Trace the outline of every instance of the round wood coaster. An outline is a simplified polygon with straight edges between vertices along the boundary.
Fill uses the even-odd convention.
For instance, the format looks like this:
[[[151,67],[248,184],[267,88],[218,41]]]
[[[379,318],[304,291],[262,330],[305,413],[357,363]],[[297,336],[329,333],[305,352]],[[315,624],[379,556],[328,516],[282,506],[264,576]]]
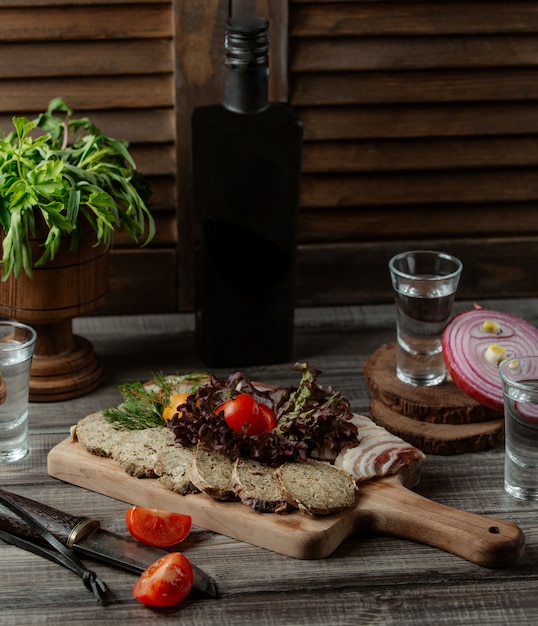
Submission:
[[[443,424],[462,424],[483,422],[501,418],[503,414],[492,410],[480,404],[461,391],[451,380],[447,380],[439,385],[428,387],[416,387],[405,383],[399,380],[396,375],[396,343],[384,344],[365,362],[363,371],[372,396],[385,404],[393,411],[421,421]]]
[[[376,423],[428,454],[441,455],[450,455],[487,450],[502,444],[504,440],[504,419],[492,420],[487,422],[460,424],[438,424],[419,421],[393,411],[377,399],[372,399],[370,406],[371,415]]]
[[[502,443],[504,436],[504,421],[502,412],[496,412],[478,403],[464,393],[449,379],[440,385],[429,387],[415,387],[402,382],[396,377],[396,343],[382,345],[365,363],[363,370],[372,398],[370,409],[372,418],[386,429],[416,446],[426,453],[437,454],[455,454],[488,449]]]

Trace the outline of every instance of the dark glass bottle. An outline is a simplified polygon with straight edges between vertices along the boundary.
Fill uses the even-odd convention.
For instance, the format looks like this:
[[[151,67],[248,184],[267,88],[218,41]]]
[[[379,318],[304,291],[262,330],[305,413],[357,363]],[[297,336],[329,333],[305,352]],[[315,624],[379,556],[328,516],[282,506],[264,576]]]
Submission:
[[[259,16],[243,16],[230,19],[227,26],[225,98],[223,104],[203,106],[195,109],[192,116],[193,195],[196,232],[196,333],[199,352],[206,365],[218,367],[256,365],[285,362],[291,359],[293,348],[295,276],[302,136],[302,123],[288,105],[268,102],[268,22]]]

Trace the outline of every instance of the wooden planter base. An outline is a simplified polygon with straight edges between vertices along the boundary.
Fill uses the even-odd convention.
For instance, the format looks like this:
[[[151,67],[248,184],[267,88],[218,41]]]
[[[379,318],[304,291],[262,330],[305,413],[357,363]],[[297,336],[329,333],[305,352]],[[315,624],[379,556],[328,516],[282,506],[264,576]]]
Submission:
[[[96,389],[100,385],[102,377],[102,365],[90,342],[83,337],[73,334],[71,319],[55,324],[33,324],[38,336],[32,363],[29,400],[33,402],[60,401],[84,395]]]
[[[68,251],[68,242],[63,242],[53,261],[33,269],[32,279],[23,273],[18,279],[12,275],[4,282],[0,282],[0,315],[29,324],[38,332],[30,376],[30,400],[35,402],[64,400],[85,395],[98,387],[101,381],[102,366],[89,341],[73,334],[72,320],[96,309],[104,300],[108,291],[108,254],[102,246],[96,246],[89,236],[75,253]],[[40,239],[31,240],[34,260],[41,255]]]

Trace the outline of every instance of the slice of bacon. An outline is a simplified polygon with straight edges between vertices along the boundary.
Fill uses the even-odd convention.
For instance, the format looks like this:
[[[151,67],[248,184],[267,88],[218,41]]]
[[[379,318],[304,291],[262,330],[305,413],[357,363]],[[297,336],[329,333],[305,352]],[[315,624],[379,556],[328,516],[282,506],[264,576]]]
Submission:
[[[352,475],[357,482],[362,482],[374,478],[397,474],[401,470],[413,464],[420,465],[425,457],[424,453],[395,435],[391,434],[384,428],[378,425],[366,416],[354,414],[351,421],[357,425],[360,442],[358,446],[344,450],[337,456],[334,464]]]

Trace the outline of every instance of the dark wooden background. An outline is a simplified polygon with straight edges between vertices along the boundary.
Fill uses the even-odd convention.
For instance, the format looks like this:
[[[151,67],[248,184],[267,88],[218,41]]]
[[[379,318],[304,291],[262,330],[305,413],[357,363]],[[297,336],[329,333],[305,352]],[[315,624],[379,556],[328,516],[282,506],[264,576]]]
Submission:
[[[102,313],[191,311],[193,304],[189,118],[193,106],[220,101],[223,84],[223,27],[229,13],[254,10],[270,18],[272,39],[271,98],[289,101],[303,116],[305,131],[300,228],[298,305],[382,302],[391,298],[386,262],[394,252],[417,247],[439,248],[460,256],[465,267],[459,295],[469,298],[538,296],[536,272],[538,253],[538,4],[533,1],[325,0],[2,0],[0,7],[0,127],[7,131],[12,114],[34,116],[59,94],[81,115],[88,115],[107,134],[128,139],[140,170],[148,176],[154,187],[153,207],[158,229],[154,243],[142,250],[118,236],[112,258],[111,295]]]

